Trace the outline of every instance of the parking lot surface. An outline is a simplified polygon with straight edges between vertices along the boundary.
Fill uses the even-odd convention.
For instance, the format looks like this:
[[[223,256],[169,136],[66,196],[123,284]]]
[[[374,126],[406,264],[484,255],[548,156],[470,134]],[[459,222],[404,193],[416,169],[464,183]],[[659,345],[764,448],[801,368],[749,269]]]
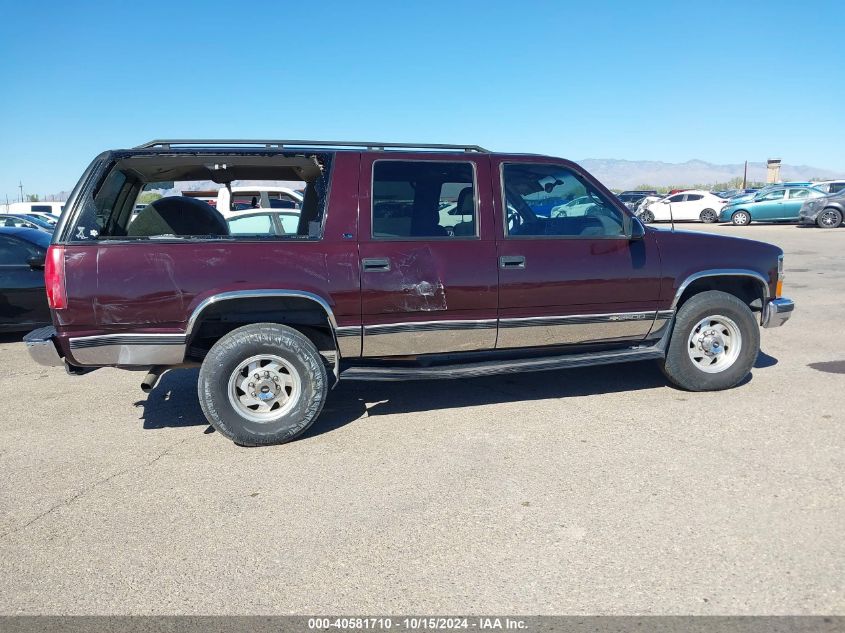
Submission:
[[[845,450],[845,300],[845,229],[828,231],[787,226],[688,226],[682,227],[775,242],[787,252],[785,294],[797,301],[796,313],[783,328],[762,331],[762,351],[750,380],[727,393],[688,393],[669,387],[654,363],[645,363],[459,381],[341,384],[330,396],[323,414],[305,438],[284,446],[244,450],[210,431],[197,402],[195,369],[169,372],[147,398],[139,389],[142,373],[105,369],[78,378],[32,364],[20,340],[7,336],[0,342],[0,614],[269,614],[273,613],[758,614],[845,613]]]

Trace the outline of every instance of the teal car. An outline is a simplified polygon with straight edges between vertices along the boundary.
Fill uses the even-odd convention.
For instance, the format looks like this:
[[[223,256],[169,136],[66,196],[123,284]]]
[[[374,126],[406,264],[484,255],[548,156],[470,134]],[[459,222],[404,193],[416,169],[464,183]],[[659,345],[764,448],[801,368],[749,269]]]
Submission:
[[[769,187],[748,198],[731,199],[728,204],[723,207],[720,213],[720,222],[731,222],[735,225],[741,226],[749,224],[753,221],[776,222],[797,222],[799,218],[799,212],[804,202],[809,199],[824,196],[825,192],[810,186],[796,186],[790,184],[778,186]]]

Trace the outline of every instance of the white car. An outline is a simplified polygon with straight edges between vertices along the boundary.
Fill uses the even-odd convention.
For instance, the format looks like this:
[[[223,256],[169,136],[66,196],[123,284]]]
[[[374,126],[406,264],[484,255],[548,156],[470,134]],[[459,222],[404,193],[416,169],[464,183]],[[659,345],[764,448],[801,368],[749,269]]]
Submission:
[[[581,196],[570,201],[564,204],[553,207],[550,212],[550,217],[554,218],[563,217],[576,217],[586,215],[587,211],[596,204],[595,200],[589,196]]]
[[[641,211],[639,217],[644,223],[667,221],[699,221],[708,223],[718,222],[721,209],[728,201],[710,192],[702,190],[688,190],[671,195],[650,204]]]

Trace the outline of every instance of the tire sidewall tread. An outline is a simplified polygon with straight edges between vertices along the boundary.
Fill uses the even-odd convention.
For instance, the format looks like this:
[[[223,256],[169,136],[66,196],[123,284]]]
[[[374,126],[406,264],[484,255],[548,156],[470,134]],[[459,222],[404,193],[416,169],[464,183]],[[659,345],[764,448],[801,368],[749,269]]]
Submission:
[[[205,357],[199,373],[198,392],[201,407],[210,424],[222,435],[242,446],[256,446],[285,443],[294,439],[306,431],[322,410],[328,390],[326,368],[314,344],[298,330],[278,324],[262,323],[240,327],[230,332],[217,341]],[[298,401],[290,411],[277,420],[259,423],[242,418],[229,401],[228,392],[230,375],[244,359],[262,353],[279,355],[293,365],[300,377],[301,391]]]
[[[742,382],[749,373],[759,353],[760,339],[760,329],[754,314],[747,305],[735,296],[721,291],[706,291],[695,295],[685,302],[678,311],[666,355],[662,365],[663,372],[674,385],[689,391],[713,391],[731,388]],[[719,373],[709,374],[698,369],[690,358],[688,352],[688,339],[693,327],[703,318],[717,314],[725,316],[733,320],[740,329],[742,337],[742,348],[739,356],[731,367]]]

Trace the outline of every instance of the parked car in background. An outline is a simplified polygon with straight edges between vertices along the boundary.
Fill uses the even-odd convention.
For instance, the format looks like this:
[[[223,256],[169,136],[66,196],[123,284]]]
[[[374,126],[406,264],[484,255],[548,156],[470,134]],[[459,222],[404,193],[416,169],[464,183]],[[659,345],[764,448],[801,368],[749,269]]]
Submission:
[[[255,208],[270,209],[297,209],[302,206],[303,198],[302,194],[292,189],[284,187],[256,186],[231,186],[231,196],[229,189],[225,187],[220,188],[218,192],[215,207],[225,215],[230,212],[247,210]]]
[[[634,209],[645,197],[652,195],[657,195],[657,190],[630,190],[628,191],[624,191],[616,196],[630,209]]]
[[[0,226],[0,332],[21,331],[52,324],[45,289],[44,274],[45,256],[51,241],[51,234],[41,229]]]
[[[58,222],[58,218],[50,215],[33,213],[31,214],[22,214],[21,217],[24,217],[36,223],[40,227],[51,232],[54,230]]]
[[[728,201],[710,192],[702,190],[688,190],[683,192],[668,196],[650,204],[639,212],[639,218],[646,223],[666,221],[699,221],[707,223],[714,223],[718,221],[721,209]]]
[[[814,187],[826,193],[831,194],[838,193],[845,190],[845,180],[829,180],[827,181],[822,181],[811,183]]]
[[[0,226],[7,227],[22,227],[48,231],[52,232],[53,228],[45,221],[41,220],[37,217],[29,217],[17,214],[0,214]]]
[[[808,199],[801,206],[798,219],[800,224],[814,224],[821,228],[836,228],[843,225],[843,218],[845,218],[845,189],[837,193]]]
[[[38,202],[16,202],[3,205],[3,210],[9,213],[23,214],[36,213],[48,214],[56,217],[60,216],[64,208],[64,202],[48,201],[40,201]]]
[[[754,221],[779,222],[793,222],[798,220],[801,207],[809,199],[818,198],[826,195],[821,191],[809,186],[779,186],[766,187],[750,198],[742,197],[733,199],[722,208],[719,219],[723,222],[729,221],[738,226],[746,225]]]
[[[268,210],[256,209],[251,211],[233,212],[225,216],[229,227],[230,235],[264,235],[281,236],[288,235],[293,236],[297,235],[300,214],[298,210]]]

